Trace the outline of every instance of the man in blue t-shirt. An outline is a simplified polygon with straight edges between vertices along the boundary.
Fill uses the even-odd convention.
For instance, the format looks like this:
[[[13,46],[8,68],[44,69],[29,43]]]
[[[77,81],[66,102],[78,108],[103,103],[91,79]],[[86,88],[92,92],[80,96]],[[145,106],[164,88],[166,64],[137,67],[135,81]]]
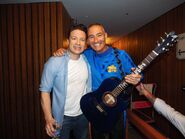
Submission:
[[[110,46],[106,45],[106,43],[107,33],[106,33],[103,25],[98,23],[95,23],[88,26],[88,44],[92,47],[90,47],[84,51],[84,55],[85,55],[89,63],[91,68],[92,78],[92,90],[94,91],[99,88],[99,87],[104,80],[111,77],[116,77],[120,79],[124,78],[127,83],[134,85],[138,84],[141,78],[141,75],[131,73],[131,69],[135,67],[135,65],[129,55],[123,50],[116,50]],[[106,137],[107,135],[102,134],[95,131],[94,129],[94,139],[102,139]],[[54,53],[55,56],[59,56],[63,55],[63,49],[61,48]],[[126,104],[125,109],[127,108],[128,104]]]

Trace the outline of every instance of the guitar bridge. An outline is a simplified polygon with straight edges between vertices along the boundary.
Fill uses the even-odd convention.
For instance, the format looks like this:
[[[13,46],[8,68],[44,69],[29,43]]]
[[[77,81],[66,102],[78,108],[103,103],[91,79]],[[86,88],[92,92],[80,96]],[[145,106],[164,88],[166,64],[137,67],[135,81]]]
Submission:
[[[93,100],[95,107],[96,105],[96,108],[98,111],[106,116],[107,114],[107,112],[102,108],[100,104],[99,105],[97,101],[94,97],[94,102]]]
[[[96,107],[101,113],[104,112],[105,112],[101,106],[100,105],[96,105]]]
[[[103,108],[98,104],[99,105],[96,105],[97,110],[101,113],[105,115],[107,115],[107,114]]]

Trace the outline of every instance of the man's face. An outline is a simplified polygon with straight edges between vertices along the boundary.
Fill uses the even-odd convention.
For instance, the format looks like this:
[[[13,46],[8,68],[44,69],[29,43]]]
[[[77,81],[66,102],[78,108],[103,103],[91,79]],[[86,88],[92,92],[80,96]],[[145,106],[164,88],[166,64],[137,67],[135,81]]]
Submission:
[[[105,32],[103,27],[98,25],[95,25],[91,27],[88,29],[88,43],[97,53],[101,53],[105,51],[107,48],[106,44],[105,42],[107,37],[107,33]]]
[[[68,40],[69,46],[69,51],[74,54],[78,55],[82,53],[84,51],[86,44],[86,36],[85,32],[82,31],[77,29],[78,30],[73,30],[70,34],[70,36]]]

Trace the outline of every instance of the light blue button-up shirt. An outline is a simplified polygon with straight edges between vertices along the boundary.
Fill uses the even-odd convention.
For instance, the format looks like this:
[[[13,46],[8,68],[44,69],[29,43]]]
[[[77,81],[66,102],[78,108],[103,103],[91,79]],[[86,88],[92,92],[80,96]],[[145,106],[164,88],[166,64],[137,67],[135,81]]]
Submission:
[[[60,57],[52,57],[45,63],[44,68],[42,75],[41,82],[39,90],[42,92],[45,92],[52,93],[52,112],[53,116],[57,122],[61,125],[63,120],[64,113],[64,109],[66,97],[67,90],[68,74],[67,76],[68,70],[68,68],[69,56],[67,52],[64,56]],[[87,89],[86,93],[91,92],[91,85],[92,83],[91,78],[91,74],[90,67],[84,55],[82,55],[84,59],[87,64],[88,70],[88,74]]]

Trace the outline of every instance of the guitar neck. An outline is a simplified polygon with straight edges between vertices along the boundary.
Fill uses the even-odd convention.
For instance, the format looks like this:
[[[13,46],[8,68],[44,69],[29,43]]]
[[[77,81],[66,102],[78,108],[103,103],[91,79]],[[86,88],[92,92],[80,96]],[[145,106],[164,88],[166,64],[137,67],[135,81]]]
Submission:
[[[154,50],[140,63],[132,73],[136,74],[140,74],[154,59],[158,56],[158,52],[157,54]],[[127,90],[126,89],[129,85],[124,79],[112,92],[112,94],[116,97],[120,94],[124,91],[124,94],[126,91],[123,90]]]
[[[153,61],[158,55],[159,54],[154,51],[153,51],[141,62],[133,72],[133,73],[138,74],[139,74]]]

